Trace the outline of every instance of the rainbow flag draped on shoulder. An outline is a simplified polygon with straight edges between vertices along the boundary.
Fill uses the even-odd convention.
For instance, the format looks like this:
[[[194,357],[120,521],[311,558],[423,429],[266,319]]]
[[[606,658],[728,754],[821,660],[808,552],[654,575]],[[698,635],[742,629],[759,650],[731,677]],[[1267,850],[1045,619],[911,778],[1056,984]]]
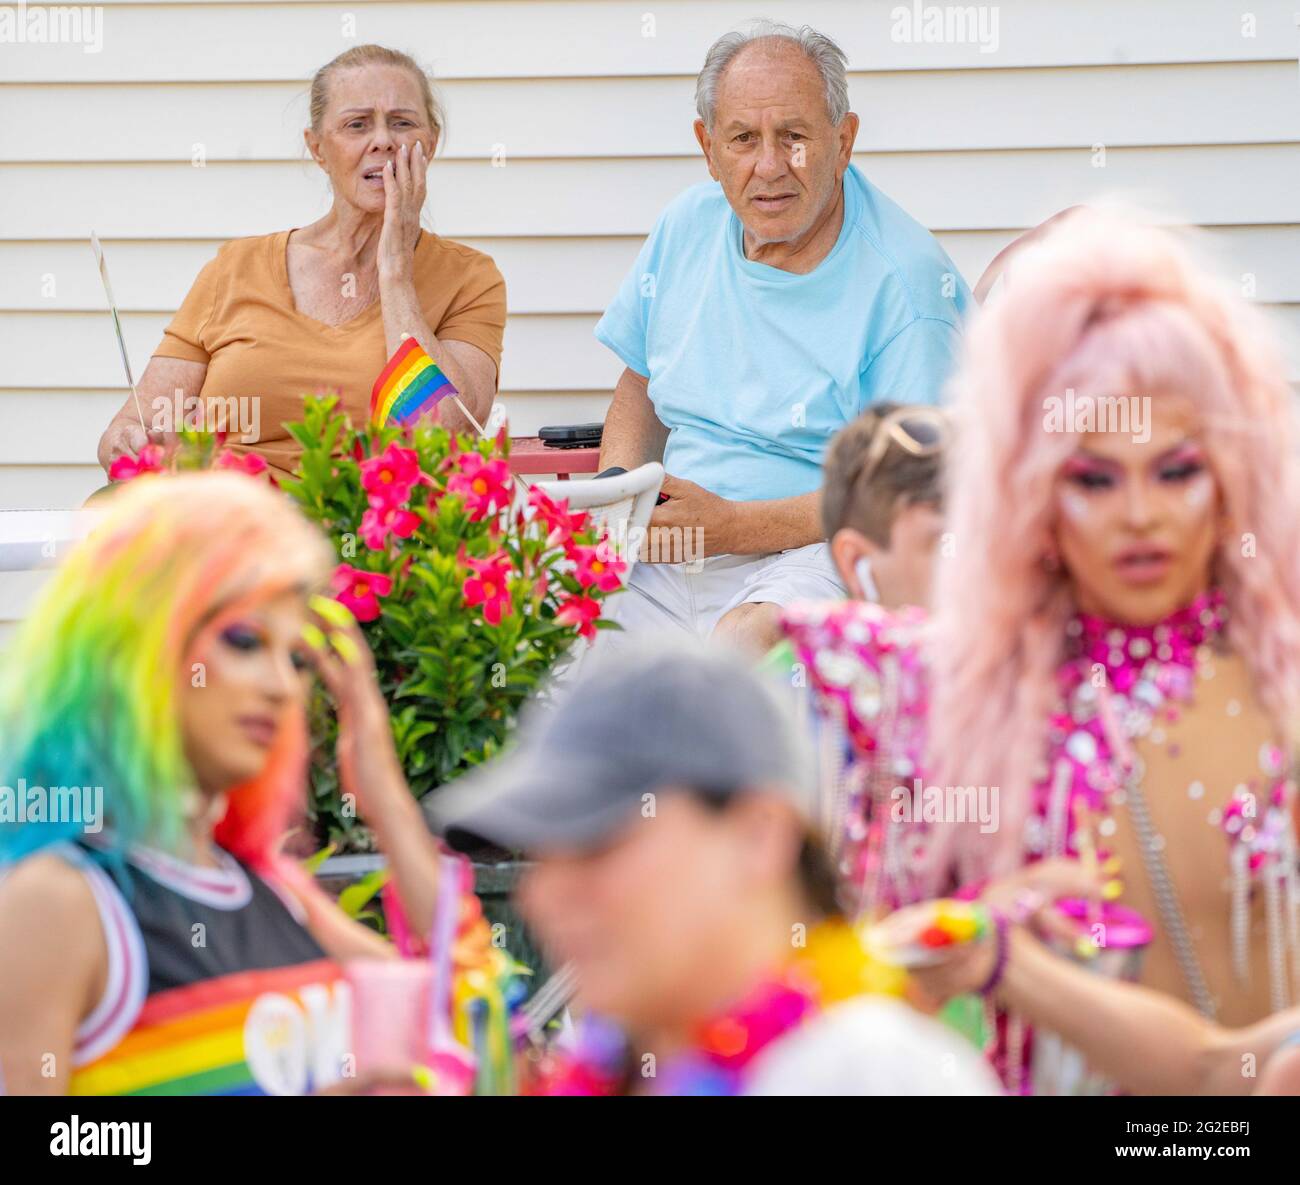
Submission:
[[[378,427],[394,424],[412,425],[444,398],[458,393],[455,387],[414,337],[408,337],[388,362],[378,377],[372,390],[370,407],[371,423]]]

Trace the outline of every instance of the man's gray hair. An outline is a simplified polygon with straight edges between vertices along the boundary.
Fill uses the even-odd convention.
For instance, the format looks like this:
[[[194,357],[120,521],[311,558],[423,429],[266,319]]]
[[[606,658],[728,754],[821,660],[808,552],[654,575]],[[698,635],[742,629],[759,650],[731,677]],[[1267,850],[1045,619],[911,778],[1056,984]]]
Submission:
[[[748,29],[730,32],[719,38],[709,49],[696,85],[696,106],[700,118],[708,129],[712,130],[716,109],[717,89],[725,70],[739,53],[751,44],[763,42],[788,42],[798,47],[816,66],[823,79],[828,113],[832,124],[838,127],[849,110],[846,55],[832,39],[807,25],[799,27],[771,20],[756,20]]]

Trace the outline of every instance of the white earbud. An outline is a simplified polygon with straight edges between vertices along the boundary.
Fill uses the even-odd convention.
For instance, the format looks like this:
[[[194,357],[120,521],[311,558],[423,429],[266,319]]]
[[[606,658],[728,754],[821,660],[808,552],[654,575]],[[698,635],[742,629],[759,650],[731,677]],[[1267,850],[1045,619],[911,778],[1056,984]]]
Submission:
[[[868,601],[879,603],[880,595],[873,578],[870,562],[868,556],[862,556],[855,564],[854,572],[862,591],[863,598]]]

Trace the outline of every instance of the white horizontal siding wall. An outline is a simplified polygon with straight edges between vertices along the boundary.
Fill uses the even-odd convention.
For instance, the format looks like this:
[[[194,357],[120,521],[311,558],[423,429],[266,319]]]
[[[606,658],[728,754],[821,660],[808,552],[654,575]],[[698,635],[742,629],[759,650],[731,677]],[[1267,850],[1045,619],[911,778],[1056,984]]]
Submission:
[[[852,103],[862,118],[857,160],[874,181],[937,234],[972,284],[992,255],[1021,230],[1064,206],[1116,190],[1158,206],[1170,220],[1202,224],[1229,274],[1253,276],[1256,299],[1274,309],[1288,339],[1293,377],[1300,379],[1300,37],[1293,0],[1260,0],[1242,8],[1219,0],[1009,0],[998,5],[998,46],[894,41],[895,5],[884,0],[760,3],[715,0],[256,3],[104,2],[102,52],[86,53],[81,45],[0,44],[0,508],[73,506],[102,481],[93,449],[126,390],[86,237],[93,227],[104,241],[137,374],[198,269],[224,239],[309,223],[328,203],[323,176],[302,158],[307,80],[315,68],[350,45],[372,40],[412,51],[435,70],[449,111],[449,134],[432,172],[428,225],[493,254],[507,279],[510,308],[501,391],[515,431],[602,415],[620,365],[593,341],[591,329],[661,207],[704,173],[691,132],[693,77],[712,38],[756,14],[812,24],[838,38],[850,57]],[[0,577],[0,630],[21,613],[40,577]]]

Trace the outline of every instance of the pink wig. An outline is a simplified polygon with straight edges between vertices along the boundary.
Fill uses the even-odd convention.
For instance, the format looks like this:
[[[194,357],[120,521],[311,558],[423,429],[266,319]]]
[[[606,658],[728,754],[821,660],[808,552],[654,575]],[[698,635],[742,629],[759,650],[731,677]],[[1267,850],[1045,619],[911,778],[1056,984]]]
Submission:
[[[1045,762],[1045,721],[1054,701],[1054,674],[1063,657],[1064,626],[1075,605],[1066,579],[1043,565],[1054,526],[1054,485],[1060,465],[1077,446],[1077,434],[1046,431],[1045,400],[1073,388],[1077,397],[1177,392],[1198,408],[1225,518],[1212,576],[1228,597],[1231,645],[1248,662],[1262,700],[1282,735],[1292,738],[1300,691],[1300,478],[1296,464],[1293,398],[1270,326],[1241,297],[1198,265],[1183,239],[1116,211],[1081,210],[1070,214],[1022,253],[1004,293],[977,317],[966,338],[963,361],[950,387],[957,435],[947,477],[951,552],[939,561],[934,603],[929,768],[940,785],[1000,786],[1002,831],[993,849],[964,832],[950,850],[934,850],[934,874],[955,855],[963,875],[997,873],[1018,866],[1029,793]],[[1254,555],[1242,543],[1252,535]]]

